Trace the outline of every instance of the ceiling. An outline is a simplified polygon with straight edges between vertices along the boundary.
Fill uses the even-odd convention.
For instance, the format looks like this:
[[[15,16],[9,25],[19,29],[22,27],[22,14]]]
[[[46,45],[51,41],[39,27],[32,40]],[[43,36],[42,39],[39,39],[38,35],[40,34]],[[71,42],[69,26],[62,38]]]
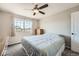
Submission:
[[[43,15],[39,13],[34,16],[33,15],[33,11],[29,10],[26,9],[32,9],[33,8],[35,4],[33,3],[0,3],[0,9],[6,11],[20,15],[29,17],[38,19],[46,17],[51,15],[62,11],[76,6],[79,5],[78,3],[48,3],[48,7],[44,9],[40,10],[42,11],[46,13],[47,14]],[[38,3],[39,6],[43,5],[43,3]]]

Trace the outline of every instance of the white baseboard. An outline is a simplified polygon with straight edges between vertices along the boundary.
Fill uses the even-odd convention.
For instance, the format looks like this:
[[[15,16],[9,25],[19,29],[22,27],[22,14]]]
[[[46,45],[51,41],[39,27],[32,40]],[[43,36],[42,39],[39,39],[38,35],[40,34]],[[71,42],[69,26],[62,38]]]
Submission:
[[[22,42],[14,42],[16,43],[8,44],[8,46],[17,45],[15,44],[20,44]]]

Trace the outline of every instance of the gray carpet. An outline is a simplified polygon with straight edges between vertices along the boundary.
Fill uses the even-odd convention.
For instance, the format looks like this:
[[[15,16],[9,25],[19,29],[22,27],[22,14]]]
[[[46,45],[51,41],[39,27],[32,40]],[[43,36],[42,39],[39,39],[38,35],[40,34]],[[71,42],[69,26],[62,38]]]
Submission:
[[[69,49],[65,49],[62,55],[65,56],[79,56],[79,53],[74,52]]]
[[[27,55],[24,50],[21,44],[17,44],[15,45],[9,46],[6,53],[6,56],[27,56]],[[63,56],[79,56],[79,54],[72,51],[68,49],[65,49],[62,55]]]
[[[15,44],[17,45],[9,46],[6,53],[6,56],[27,56],[27,55],[24,50],[21,44]]]

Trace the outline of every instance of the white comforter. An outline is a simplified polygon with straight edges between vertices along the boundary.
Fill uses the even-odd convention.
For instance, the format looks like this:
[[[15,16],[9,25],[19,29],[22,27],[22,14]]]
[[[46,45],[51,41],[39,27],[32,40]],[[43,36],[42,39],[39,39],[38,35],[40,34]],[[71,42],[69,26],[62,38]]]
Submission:
[[[59,50],[64,43],[64,39],[61,37],[55,34],[43,34],[45,35],[32,36],[27,37],[23,37],[22,41],[22,45],[23,45],[29,56],[30,55],[47,55],[52,56],[56,55]]]

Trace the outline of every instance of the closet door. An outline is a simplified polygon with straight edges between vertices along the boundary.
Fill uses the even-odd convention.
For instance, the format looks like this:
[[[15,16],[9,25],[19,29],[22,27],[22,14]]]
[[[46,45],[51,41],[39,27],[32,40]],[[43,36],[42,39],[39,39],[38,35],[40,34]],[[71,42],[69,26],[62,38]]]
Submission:
[[[71,50],[76,51],[74,52],[79,52],[79,12],[74,12],[76,13],[72,13],[71,16],[71,34],[72,32],[71,39]]]

